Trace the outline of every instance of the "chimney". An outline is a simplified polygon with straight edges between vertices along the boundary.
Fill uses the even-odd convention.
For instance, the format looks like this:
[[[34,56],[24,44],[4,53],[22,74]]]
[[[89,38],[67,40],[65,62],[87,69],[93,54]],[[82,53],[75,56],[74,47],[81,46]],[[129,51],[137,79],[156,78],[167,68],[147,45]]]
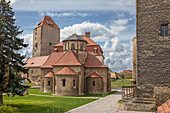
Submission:
[[[85,34],[86,38],[90,38],[90,32],[85,32]]]

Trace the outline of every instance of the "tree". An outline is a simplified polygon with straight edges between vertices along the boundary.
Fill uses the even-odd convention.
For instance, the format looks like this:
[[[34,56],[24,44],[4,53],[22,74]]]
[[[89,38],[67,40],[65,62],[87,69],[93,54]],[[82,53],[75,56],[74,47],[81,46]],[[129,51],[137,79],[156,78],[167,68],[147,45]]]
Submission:
[[[12,96],[19,95],[21,96],[27,88],[26,86],[22,85],[21,81],[23,80],[21,76],[21,73],[27,73],[28,70],[22,67],[22,65],[25,65],[24,61],[25,56],[21,55],[18,51],[28,46],[27,44],[24,44],[24,39],[17,38],[19,37],[17,36],[23,32],[24,31],[20,31],[18,26],[16,24],[15,26],[14,12],[13,12],[11,7],[10,6],[10,2],[6,2],[5,0],[1,0],[0,3],[0,105],[4,104],[3,103],[3,93],[12,94]]]

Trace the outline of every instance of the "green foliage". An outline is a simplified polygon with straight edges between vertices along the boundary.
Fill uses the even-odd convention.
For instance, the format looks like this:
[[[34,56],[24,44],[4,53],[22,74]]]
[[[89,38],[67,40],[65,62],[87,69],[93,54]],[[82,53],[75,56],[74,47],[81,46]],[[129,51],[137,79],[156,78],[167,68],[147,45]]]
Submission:
[[[0,113],[15,113],[19,110],[15,107],[14,107],[3,105],[5,106],[0,106]]]
[[[41,96],[25,95],[26,96],[18,97],[20,96],[15,96],[15,98],[11,97],[4,96],[4,100],[5,100],[4,104],[7,105],[11,105],[17,107],[19,109],[19,113],[47,113],[48,108],[50,112],[51,113],[53,113],[52,111],[54,110],[54,113],[57,113],[58,113],[58,108],[60,108],[60,113],[63,113],[67,111],[83,105],[91,102],[96,100],[98,99],[82,98],[78,98],[62,96],[55,96],[49,97],[45,96]]]
[[[121,98],[118,102],[118,103],[122,103],[122,99]]]
[[[16,24],[15,26],[14,12],[13,12],[11,7],[10,6],[10,2],[6,2],[5,0],[1,0],[0,3],[0,94],[5,93],[10,94],[10,92],[13,96],[18,95],[22,95],[24,91],[25,91],[27,87],[24,87],[21,83],[22,79],[20,74],[23,72],[24,73],[25,73],[29,70],[27,70],[21,66],[25,64],[23,60],[24,60],[25,56],[21,55],[21,53],[19,53],[19,50],[28,46],[27,44],[24,44],[24,39],[20,39],[18,36],[24,31],[20,31],[18,26]]]
[[[120,87],[125,86],[132,85],[131,81],[133,80],[131,79],[122,79],[118,80],[111,82],[111,87],[114,88],[122,88]]]

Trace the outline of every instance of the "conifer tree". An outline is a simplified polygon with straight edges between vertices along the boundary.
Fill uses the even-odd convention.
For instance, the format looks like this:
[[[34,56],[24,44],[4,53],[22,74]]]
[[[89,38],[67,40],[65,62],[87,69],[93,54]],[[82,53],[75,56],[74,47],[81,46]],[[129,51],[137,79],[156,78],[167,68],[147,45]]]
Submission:
[[[10,2],[6,2],[5,0],[1,0],[0,3],[0,105],[4,104],[3,103],[3,99],[2,97],[3,93],[12,94],[12,96],[19,95],[23,95],[23,92],[28,88],[20,83],[23,79],[21,77],[21,73],[26,73],[27,71],[26,69],[21,66],[24,65],[24,61],[25,56],[21,55],[18,51],[28,46],[27,44],[24,44],[24,39],[21,39],[17,36],[23,32],[24,31],[20,31],[18,26],[16,25],[15,24],[16,19],[14,19],[14,13],[10,5]]]

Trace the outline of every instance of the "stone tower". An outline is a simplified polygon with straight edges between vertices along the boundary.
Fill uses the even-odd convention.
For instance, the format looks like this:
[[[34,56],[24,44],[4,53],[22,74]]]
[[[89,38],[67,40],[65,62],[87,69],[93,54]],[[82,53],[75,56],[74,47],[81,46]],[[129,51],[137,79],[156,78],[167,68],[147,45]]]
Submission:
[[[78,36],[79,35],[74,34],[73,35],[69,37],[64,40],[63,41],[63,52],[64,54],[67,50],[71,49],[73,52],[74,50],[74,52],[78,57],[82,64],[84,64],[87,56],[87,44],[86,46],[87,42],[87,41]]]
[[[52,18],[48,16],[44,16],[43,18],[34,29],[33,38],[33,57],[44,56],[46,56],[50,54],[52,50],[54,45],[60,42],[60,29],[57,25],[52,19]]]
[[[137,39],[137,97],[140,98],[153,98],[154,88],[154,87],[158,86],[159,87],[170,87],[170,12],[169,14],[170,10],[169,8],[170,4],[170,0],[136,0],[137,8],[137,22],[136,20],[137,26],[137,35],[136,33]]]

